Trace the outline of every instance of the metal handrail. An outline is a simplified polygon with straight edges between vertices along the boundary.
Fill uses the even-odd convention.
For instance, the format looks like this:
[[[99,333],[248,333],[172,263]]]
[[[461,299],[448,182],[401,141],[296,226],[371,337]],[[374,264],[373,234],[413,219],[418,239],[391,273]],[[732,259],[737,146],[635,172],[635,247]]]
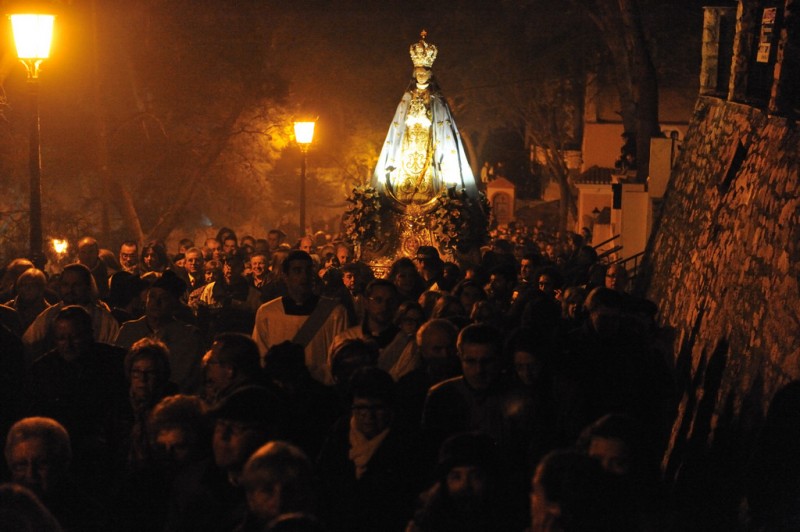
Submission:
[[[623,249],[623,246],[619,245],[611,248],[607,250],[601,254],[597,257],[598,261],[600,261],[610,255],[616,253],[622,249]],[[619,261],[614,261],[617,262]]]
[[[621,236],[618,234],[600,243],[593,246],[593,249],[597,250],[597,249],[606,244],[615,240]]]
[[[615,261],[614,264],[619,264],[625,267],[629,275],[629,279],[633,279],[637,277],[641,263],[641,260],[645,253],[644,251],[643,251],[636,254],[626,258]],[[628,267],[627,264],[633,260],[633,267]]]

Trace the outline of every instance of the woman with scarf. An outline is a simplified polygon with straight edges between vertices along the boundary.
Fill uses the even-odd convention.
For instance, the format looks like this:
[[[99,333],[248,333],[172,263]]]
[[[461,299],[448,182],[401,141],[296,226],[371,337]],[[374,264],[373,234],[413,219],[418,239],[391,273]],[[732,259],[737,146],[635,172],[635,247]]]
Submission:
[[[357,371],[351,378],[351,412],[335,424],[319,457],[318,474],[322,482],[321,515],[331,531],[402,531],[413,507],[414,498],[420,487],[419,462],[422,455],[416,448],[414,435],[395,421],[395,384],[389,374],[377,368],[367,367]]]

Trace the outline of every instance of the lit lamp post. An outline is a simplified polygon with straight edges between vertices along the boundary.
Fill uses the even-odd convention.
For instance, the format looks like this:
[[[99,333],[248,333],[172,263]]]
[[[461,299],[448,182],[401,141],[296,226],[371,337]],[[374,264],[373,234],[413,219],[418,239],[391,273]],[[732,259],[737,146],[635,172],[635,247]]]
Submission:
[[[315,121],[295,121],[294,126],[296,141],[300,147],[302,154],[301,170],[300,193],[300,237],[305,236],[306,226],[306,177],[307,155],[308,149],[313,139],[315,125]]]
[[[49,57],[55,14],[22,13],[10,15],[18,57],[27,70],[27,83],[29,96],[30,114],[29,162],[30,178],[30,259],[41,270],[44,266],[45,260],[43,249],[41,199],[41,157],[38,94],[38,79],[40,63]]]

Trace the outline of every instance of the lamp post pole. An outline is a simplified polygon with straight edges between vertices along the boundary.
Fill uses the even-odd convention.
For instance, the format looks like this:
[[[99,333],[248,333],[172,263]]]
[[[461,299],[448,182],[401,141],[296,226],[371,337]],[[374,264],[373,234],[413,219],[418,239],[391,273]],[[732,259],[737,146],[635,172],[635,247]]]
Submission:
[[[39,94],[39,83],[38,76],[32,76],[30,67],[27,83],[29,102],[29,155],[30,219],[30,237],[29,241],[31,260],[37,268],[43,269],[45,261],[43,251],[41,191],[41,146],[40,137]]]
[[[306,235],[306,182],[307,162],[308,144],[300,144],[302,153],[301,164],[300,189],[300,207],[299,212],[300,234],[301,238]]]
[[[40,65],[49,55],[55,16],[51,14],[29,13],[10,14],[18,58],[26,68],[29,111],[29,185],[30,189],[29,220],[30,233],[29,246],[30,259],[38,269],[43,269],[45,265],[45,257],[43,251],[41,192],[41,156],[39,102],[39,73]]]
[[[300,237],[306,236],[306,187],[307,155],[309,147],[313,139],[315,125],[315,121],[294,121],[295,136],[302,153],[300,183],[300,207],[299,211]]]

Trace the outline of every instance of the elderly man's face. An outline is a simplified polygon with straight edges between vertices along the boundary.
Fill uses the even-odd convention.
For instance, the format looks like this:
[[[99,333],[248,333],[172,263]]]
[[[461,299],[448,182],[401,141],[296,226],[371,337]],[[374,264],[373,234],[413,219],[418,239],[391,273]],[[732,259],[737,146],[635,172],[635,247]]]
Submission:
[[[120,249],[120,261],[122,268],[128,271],[132,270],[138,263],[138,251],[137,246],[122,245]]]
[[[54,487],[59,479],[60,464],[54,463],[48,452],[45,442],[40,438],[33,437],[19,442],[10,449],[8,464],[14,482],[30,489],[40,497],[49,493]]]
[[[336,251],[336,255],[339,262],[341,266],[350,262],[351,262],[352,257],[348,248],[341,245]]]
[[[196,251],[191,251],[186,254],[184,262],[184,267],[188,273],[195,277],[202,275],[204,263],[204,259],[200,253]]]

